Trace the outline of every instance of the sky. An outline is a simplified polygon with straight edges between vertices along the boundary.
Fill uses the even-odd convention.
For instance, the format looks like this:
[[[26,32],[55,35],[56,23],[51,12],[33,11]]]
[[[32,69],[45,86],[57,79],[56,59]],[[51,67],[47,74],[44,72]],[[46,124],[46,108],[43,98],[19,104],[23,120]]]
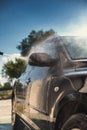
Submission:
[[[2,51],[7,54],[11,55],[11,57],[15,55],[16,56],[17,55],[18,56],[20,52],[16,47],[19,45],[22,40],[23,39],[27,37],[32,30],[36,30],[36,31],[40,30],[44,30],[45,31],[50,29],[54,29],[57,33],[59,35],[86,35],[87,33],[87,0],[0,0],[0,51]],[[3,63],[6,62],[5,58],[1,56],[0,57],[0,68],[1,68]]]

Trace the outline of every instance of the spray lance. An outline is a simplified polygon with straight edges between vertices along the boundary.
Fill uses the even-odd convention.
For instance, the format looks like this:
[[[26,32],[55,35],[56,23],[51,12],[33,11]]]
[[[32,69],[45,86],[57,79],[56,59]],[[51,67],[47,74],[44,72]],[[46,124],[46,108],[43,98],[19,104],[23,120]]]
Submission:
[[[0,51],[0,55],[3,55],[4,53]]]

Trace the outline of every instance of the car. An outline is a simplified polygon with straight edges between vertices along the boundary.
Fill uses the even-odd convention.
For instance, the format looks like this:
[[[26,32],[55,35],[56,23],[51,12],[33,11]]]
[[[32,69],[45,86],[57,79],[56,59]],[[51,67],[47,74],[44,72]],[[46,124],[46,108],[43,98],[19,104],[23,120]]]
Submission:
[[[12,122],[13,130],[77,130],[75,129],[82,130],[87,130],[87,44],[87,40],[84,36],[83,38],[75,36],[51,36],[51,37],[33,46],[27,58],[27,65],[25,70],[21,76],[15,81],[12,96]]]

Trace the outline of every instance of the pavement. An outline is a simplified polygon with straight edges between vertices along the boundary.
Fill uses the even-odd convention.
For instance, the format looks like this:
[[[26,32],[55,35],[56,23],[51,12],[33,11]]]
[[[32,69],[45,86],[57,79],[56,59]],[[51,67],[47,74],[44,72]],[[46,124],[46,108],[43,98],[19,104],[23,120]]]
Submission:
[[[11,123],[11,100],[0,100],[0,130],[12,130]]]
[[[0,130],[12,130],[11,124],[0,124]]]

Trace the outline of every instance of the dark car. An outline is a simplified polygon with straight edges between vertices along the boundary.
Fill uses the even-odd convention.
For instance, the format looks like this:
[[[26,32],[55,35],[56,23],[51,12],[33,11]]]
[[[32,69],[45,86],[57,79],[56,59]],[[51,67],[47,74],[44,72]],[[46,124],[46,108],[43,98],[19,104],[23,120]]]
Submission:
[[[49,38],[46,40],[33,46],[31,50],[27,59],[28,63],[24,73],[23,73],[19,79],[15,82],[14,87],[12,99],[12,120],[13,130],[78,130],[87,130],[87,48],[87,42],[86,38],[72,37],[60,36],[62,37],[56,36],[52,36],[54,37]]]

